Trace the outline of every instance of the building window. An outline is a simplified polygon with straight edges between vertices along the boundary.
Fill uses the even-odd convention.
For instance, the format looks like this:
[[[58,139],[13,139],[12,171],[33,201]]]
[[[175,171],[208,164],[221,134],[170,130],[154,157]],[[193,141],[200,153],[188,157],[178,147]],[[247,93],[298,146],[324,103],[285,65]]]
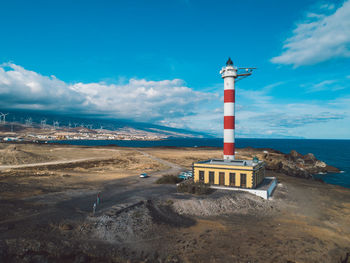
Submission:
[[[246,185],[246,174],[240,174],[241,180],[241,187],[244,187],[245,189]]]
[[[199,171],[199,182],[204,182],[204,171]]]
[[[225,178],[225,173],[223,172],[219,172],[219,185],[224,185],[225,183],[224,184]]]
[[[230,186],[235,186],[235,175],[237,174],[233,173],[231,173],[229,174],[230,178]]]
[[[215,173],[212,171],[210,171],[209,174],[209,182],[210,184],[214,184],[214,179]]]

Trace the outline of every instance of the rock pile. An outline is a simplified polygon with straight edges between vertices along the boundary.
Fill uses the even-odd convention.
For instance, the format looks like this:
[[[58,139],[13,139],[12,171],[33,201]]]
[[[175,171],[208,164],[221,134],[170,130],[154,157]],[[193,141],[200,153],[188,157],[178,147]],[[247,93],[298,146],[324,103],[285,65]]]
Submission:
[[[176,212],[180,214],[188,215],[201,216],[213,216],[235,214],[243,214],[241,215],[251,214],[249,215],[257,214],[261,215],[271,213],[277,204],[274,202],[265,200],[259,197],[243,192],[229,192],[221,190],[218,190],[209,196],[204,197],[206,198],[193,197],[186,199],[180,199],[174,200],[173,207]]]

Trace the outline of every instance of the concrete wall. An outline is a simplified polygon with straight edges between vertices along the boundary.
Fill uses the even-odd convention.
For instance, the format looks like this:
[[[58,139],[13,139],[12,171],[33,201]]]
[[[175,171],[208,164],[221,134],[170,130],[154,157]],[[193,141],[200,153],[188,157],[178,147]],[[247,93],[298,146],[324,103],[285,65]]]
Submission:
[[[272,194],[277,185],[277,179],[274,177],[267,177],[265,178],[271,179],[273,180],[269,187],[267,191],[268,193],[268,197],[272,196]]]
[[[228,190],[235,191],[243,191],[248,192],[255,195],[265,199],[268,200],[271,196],[273,192],[277,185],[277,179],[274,177],[267,177],[273,180],[272,181],[267,189],[261,190],[263,189],[249,189],[239,188],[220,186],[216,186],[214,185],[210,186],[211,188],[216,189]]]

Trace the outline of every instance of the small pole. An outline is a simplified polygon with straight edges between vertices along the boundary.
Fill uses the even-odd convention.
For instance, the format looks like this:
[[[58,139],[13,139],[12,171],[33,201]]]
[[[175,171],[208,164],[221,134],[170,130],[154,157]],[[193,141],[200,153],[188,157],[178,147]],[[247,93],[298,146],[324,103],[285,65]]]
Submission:
[[[97,196],[97,205],[101,204],[100,203],[100,193],[98,193]]]
[[[96,201],[93,206],[93,217],[95,215],[96,209]]]

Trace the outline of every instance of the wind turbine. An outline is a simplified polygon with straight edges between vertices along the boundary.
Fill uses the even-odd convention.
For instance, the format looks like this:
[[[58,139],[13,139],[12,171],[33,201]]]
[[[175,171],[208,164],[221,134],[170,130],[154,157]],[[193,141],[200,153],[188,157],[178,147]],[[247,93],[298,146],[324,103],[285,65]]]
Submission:
[[[102,133],[103,127],[101,124],[99,131],[101,133]]]
[[[59,127],[59,122],[57,121],[53,121],[53,123],[54,129],[60,128]]]
[[[25,126],[28,127],[32,125],[32,119],[30,116],[29,118],[25,120]]]
[[[13,116],[13,120],[11,124],[11,132],[13,132],[14,128],[13,130],[13,126],[15,122],[15,116]]]
[[[10,113],[3,114],[5,113],[1,113],[1,115],[3,119],[3,122],[5,125],[6,121],[6,116]]]
[[[41,127],[43,130],[46,126],[46,119],[42,119],[41,122]]]

